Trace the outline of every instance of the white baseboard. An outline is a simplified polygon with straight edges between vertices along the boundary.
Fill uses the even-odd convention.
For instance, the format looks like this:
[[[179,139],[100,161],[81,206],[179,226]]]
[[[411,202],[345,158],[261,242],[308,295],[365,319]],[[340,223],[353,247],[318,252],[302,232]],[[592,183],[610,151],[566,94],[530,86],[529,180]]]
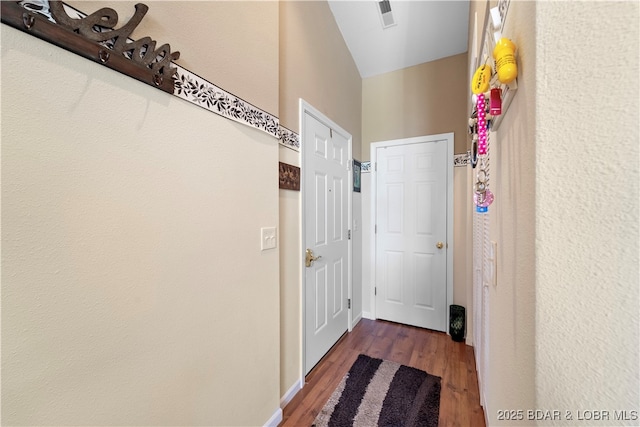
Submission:
[[[275,412],[270,418],[264,425],[264,427],[276,427],[282,422],[283,418],[283,413],[281,408],[278,408]]]
[[[372,313],[367,311],[363,311],[362,313],[362,317],[366,319],[373,320],[375,320],[375,318]]]
[[[355,327],[362,318],[363,317],[363,313],[361,312],[353,319],[352,323],[351,328]]]
[[[286,406],[293,398],[302,388],[304,384],[304,380],[300,378],[300,380],[293,384],[290,389],[286,392],[284,396],[281,397],[280,402],[280,409],[284,409]]]

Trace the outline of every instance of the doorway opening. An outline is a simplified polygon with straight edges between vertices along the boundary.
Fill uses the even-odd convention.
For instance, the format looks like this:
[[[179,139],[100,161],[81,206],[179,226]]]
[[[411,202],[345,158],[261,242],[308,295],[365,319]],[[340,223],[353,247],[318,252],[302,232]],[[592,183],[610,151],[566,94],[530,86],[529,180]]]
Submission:
[[[449,321],[448,307],[453,303],[453,153],[454,137],[453,132],[412,138],[377,142],[371,145],[372,177],[373,258],[372,267],[373,317],[445,332]]]

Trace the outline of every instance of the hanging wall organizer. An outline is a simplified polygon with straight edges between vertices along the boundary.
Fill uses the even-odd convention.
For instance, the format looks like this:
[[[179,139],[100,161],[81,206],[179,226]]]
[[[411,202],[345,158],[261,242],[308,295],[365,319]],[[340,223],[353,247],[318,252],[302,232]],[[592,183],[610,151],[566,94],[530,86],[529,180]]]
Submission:
[[[490,130],[496,131],[509,106],[517,88],[517,80],[518,70],[516,58],[516,45],[509,39],[502,36],[502,32],[510,0],[501,0],[496,8],[487,10],[485,23],[482,34],[482,41],[479,51],[477,68],[471,80],[472,103],[473,107],[469,121],[469,130],[472,140],[470,153],[469,157],[473,168],[477,168],[476,180],[473,187],[474,193],[473,197],[477,213],[486,213],[494,200],[494,196],[489,188],[490,172],[490,166],[489,143],[491,135]]]
[[[491,114],[488,118],[490,129],[496,131],[499,127],[504,116],[508,110],[518,87],[517,78],[517,74],[507,82],[503,82],[498,78],[499,74],[496,70],[496,66],[501,64],[500,57],[496,58],[495,53],[506,52],[506,50],[495,49],[502,46],[500,41],[509,39],[503,38],[503,32],[510,1],[508,0],[500,0],[497,6],[487,10],[482,33],[482,39],[479,49],[476,66],[479,68],[483,65],[494,71],[490,76],[489,86],[494,89],[494,98],[499,95],[500,99],[501,111],[497,114]],[[515,55],[512,51],[513,57],[515,66]],[[489,101],[487,107],[491,106]],[[515,44],[513,48],[515,51]]]

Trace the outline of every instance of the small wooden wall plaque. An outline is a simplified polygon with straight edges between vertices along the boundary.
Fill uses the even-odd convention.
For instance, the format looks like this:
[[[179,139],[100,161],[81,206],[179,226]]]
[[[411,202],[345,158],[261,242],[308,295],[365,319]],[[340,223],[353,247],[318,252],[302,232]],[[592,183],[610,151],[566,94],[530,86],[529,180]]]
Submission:
[[[279,188],[300,191],[300,168],[295,166],[280,162],[279,163]]]

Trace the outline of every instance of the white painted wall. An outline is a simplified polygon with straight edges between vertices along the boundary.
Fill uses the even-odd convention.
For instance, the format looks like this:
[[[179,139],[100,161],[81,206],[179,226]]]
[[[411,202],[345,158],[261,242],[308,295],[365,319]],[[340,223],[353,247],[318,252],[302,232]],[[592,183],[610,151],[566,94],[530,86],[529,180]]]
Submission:
[[[262,425],[279,409],[279,251],[260,252],[259,227],[278,225],[278,142],[267,134],[222,118],[113,71],[2,24],[2,422],[9,425]]]
[[[575,420],[557,423],[567,425],[595,425],[593,421],[576,421],[578,411],[636,411],[636,418],[620,423],[613,418],[600,422],[609,425],[638,425],[640,405],[639,236],[639,160],[639,99],[640,5],[636,2],[539,2],[536,7],[537,65],[526,70],[537,74],[536,109],[536,265],[536,398],[538,407],[572,411]]]

